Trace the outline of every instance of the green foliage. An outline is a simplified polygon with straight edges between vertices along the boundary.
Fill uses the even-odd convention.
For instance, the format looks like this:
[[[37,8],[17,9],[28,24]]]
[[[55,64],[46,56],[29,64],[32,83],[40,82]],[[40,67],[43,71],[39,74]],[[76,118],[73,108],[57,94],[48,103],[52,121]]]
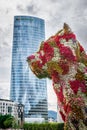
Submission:
[[[11,116],[9,115],[0,115],[0,128],[5,128],[4,121]]]
[[[40,124],[36,123],[38,124],[30,123],[26,123],[23,125],[23,129],[26,130],[64,130],[64,123],[42,123]]]
[[[0,115],[0,128],[5,128],[3,129],[7,128],[11,128],[15,126],[16,122],[14,117],[10,115]]]
[[[11,118],[7,118],[4,122],[4,126],[7,128],[12,127],[12,122]]]

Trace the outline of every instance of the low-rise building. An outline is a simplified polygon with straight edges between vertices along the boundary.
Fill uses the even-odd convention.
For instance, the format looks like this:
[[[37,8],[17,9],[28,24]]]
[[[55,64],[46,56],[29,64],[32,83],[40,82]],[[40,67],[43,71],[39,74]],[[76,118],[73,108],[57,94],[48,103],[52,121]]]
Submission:
[[[5,99],[0,99],[0,114],[3,115],[9,114],[13,116],[18,120],[21,122],[19,123],[23,123],[24,119],[24,106],[21,104],[19,104],[13,101]]]

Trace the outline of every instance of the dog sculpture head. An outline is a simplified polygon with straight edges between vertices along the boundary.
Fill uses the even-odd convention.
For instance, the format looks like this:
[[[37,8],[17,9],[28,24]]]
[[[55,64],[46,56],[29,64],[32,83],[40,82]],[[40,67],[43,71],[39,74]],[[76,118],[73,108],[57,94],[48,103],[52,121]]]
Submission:
[[[69,72],[70,64],[74,64],[79,60],[80,56],[80,54],[83,50],[79,43],[76,39],[76,37],[71,30],[69,26],[68,26],[65,22],[62,30],[61,30],[53,36],[52,36],[48,39],[46,41],[42,42],[38,51],[34,54],[28,57],[27,60],[31,69],[36,76],[40,78],[46,78],[44,77],[52,78],[55,72],[57,76],[58,74],[64,75],[68,73]],[[79,48],[78,46],[79,44]]]

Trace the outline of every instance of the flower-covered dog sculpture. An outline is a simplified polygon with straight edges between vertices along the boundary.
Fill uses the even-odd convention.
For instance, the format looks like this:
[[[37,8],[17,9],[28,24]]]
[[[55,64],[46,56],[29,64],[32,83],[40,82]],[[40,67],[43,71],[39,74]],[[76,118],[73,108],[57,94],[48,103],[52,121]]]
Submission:
[[[58,101],[59,111],[65,123],[64,128],[66,130],[87,130],[87,79],[87,56],[83,48],[77,40],[75,35],[71,30],[69,26],[65,23],[63,29],[61,30],[53,36],[52,36],[47,40],[41,43],[39,51],[35,53],[35,54],[28,57],[27,60],[31,69],[35,75],[39,78],[44,78],[48,77],[48,78],[52,79],[53,83],[53,87],[55,92],[57,96]]]

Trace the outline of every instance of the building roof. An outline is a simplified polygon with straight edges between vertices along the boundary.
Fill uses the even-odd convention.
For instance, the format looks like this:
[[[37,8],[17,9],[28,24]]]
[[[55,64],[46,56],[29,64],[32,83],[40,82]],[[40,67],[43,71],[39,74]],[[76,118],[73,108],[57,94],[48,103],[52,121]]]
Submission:
[[[0,99],[0,101],[3,101],[14,102],[14,101],[6,99]]]

